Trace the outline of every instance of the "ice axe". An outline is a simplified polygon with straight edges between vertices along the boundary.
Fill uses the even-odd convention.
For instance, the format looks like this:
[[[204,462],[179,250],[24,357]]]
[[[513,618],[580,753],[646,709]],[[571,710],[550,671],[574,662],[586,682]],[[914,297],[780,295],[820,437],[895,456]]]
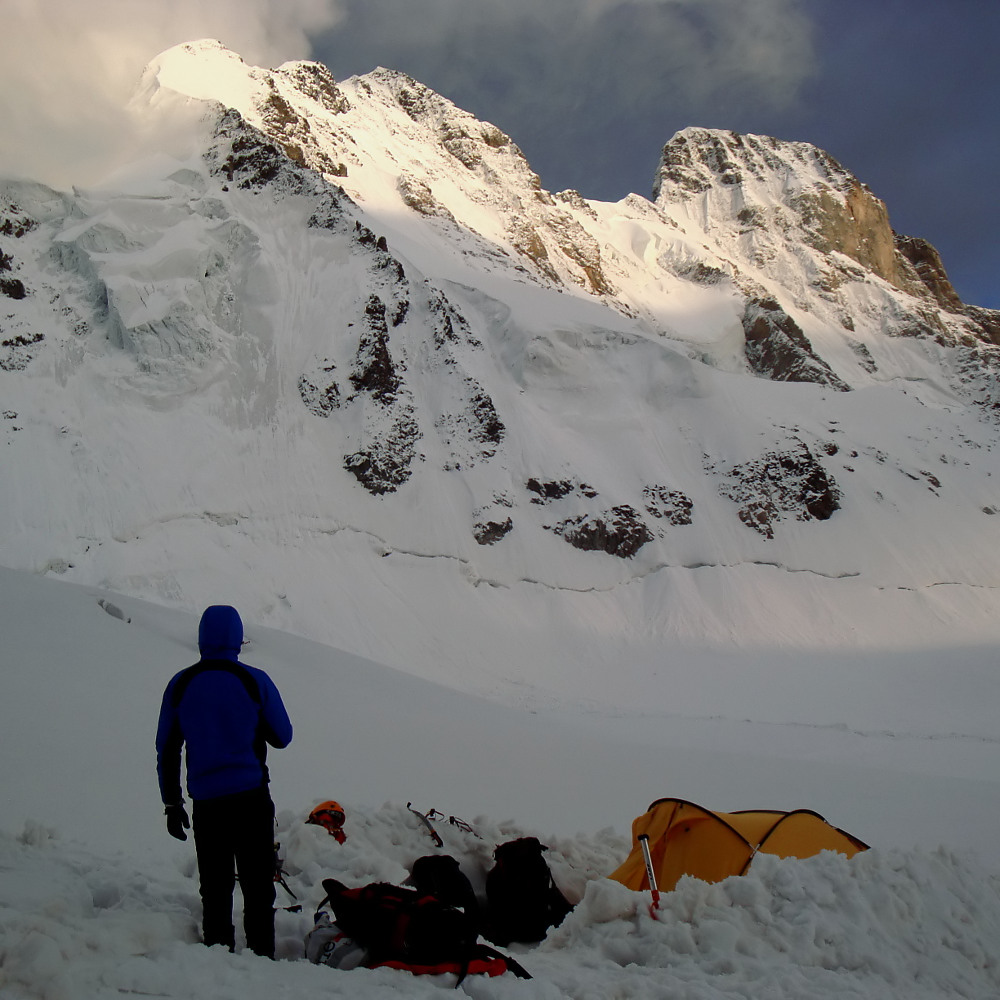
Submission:
[[[434,826],[431,820],[431,815],[436,811],[432,809],[427,813],[423,813],[413,808],[411,802],[407,802],[407,807],[410,812],[417,816],[420,821],[427,831],[438,848],[444,846],[443,841]]]
[[[645,864],[646,871],[652,895],[652,902],[650,908],[650,915],[656,920],[656,912],[659,908],[659,904],[660,896],[652,863],[648,842],[649,838],[647,834],[640,834],[637,838],[641,848]]]

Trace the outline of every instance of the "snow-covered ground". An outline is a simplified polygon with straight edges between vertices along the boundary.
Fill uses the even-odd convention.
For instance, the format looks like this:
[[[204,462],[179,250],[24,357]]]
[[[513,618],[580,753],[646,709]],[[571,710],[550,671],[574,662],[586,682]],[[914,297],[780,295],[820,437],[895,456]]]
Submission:
[[[246,661],[267,668],[283,692],[297,734],[289,749],[271,754],[273,789],[289,884],[304,905],[303,914],[278,913],[279,962],[197,945],[199,909],[193,847],[168,838],[158,800],[152,741],[160,694],[172,673],[195,660],[196,617],[171,609],[21,572],[0,569],[0,618],[4,667],[0,680],[0,756],[4,762],[3,816],[0,825],[0,994],[7,1000],[97,1000],[124,995],[251,1000],[312,994],[355,997],[428,996],[452,983],[385,970],[344,972],[311,966],[300,955],[324,876],[352,883],[402,880],[412,860],[435,849],[405,803],[472,822],[474,835],[442,822],[445,845],[480,886],[495,844],[527,832],[549,844],[552,871],[578,908],[541,946],[515,948],[532,981],[468,979],[462,989],[475,998],[821,998],[984,998],[1000,995],[1000,795],[1000,743],[987,735],[927,729],[940,706],[943,720],[996,701],[986,682],[997,650],[936,651],[909,665],[913,683],[899,683],[898,656],[870,654],[864,696],[870,729],[798,723],[815,717],[813,702],[834,696],[836,661],[826,673],[802,673],[784,697],[785,720],[754,722],[734,708],[697,715],[550,701],[526,691],[521,705],[484,700],[249,621]],[[630,820],[660,795],[686,796],[714,809],[809,807],[873,845],[852,861],[830,854],[801,862],[759,857],[749,875],[712,886],[688,878],[664,898],[658,921],[649,916],[648,899],[604,878],[628,853]],[[312,805],[333,796],[346,805],[348,842],[340,847],[325,832],[302,822]],[[743,665],[753,677],[781,681],[781,663],[757,651]],[[709,651],[677,650],[693,670],[711,671]],[[738,681],[733,663],[714,662],[718,680]],[[908,705],[922,732],[895,729]],[[944,654],[953,657],[951,673],[930,668]]]

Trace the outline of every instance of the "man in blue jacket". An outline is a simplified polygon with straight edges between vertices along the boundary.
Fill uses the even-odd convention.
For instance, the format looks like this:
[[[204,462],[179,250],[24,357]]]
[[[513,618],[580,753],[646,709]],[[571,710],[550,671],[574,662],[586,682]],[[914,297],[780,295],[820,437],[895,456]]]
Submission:
[[[218,604],[204,610],[199,627],[200,661],[174,676],[164,692],[156,735],[157,769],[169,834],[183,841],[190,823],[183,802],[180,777],[182,746],[186,744],[187,789],[193,804],[193,824],[203,910],[203,938],[206,945],[222,944],[234,949],[233,892],[237,873],[244,901],[244,929],[248,948],[260,955],[274,958],[274,807],[269,793],[266,744],[283,749],[292,739],[292,727],[278,691],[266,672],[239,662],[244,627],[236,609]]]

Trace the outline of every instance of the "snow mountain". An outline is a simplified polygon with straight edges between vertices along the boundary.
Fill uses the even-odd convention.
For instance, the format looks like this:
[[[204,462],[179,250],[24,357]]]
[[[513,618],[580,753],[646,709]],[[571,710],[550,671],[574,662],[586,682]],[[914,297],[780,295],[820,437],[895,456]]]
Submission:
[[[808,144],[690,127],[666,142],[649,199],[633,194],[614,204],[545,189],[512,138],[403,74],[384,69],[340,82],[316,62],[256,69],[217,42],[205,40],[170,48],[147,67],[131,105],[144,140],[135,157],[98,188],[62,192],[16,178],[0,182],[0,507],[0,564],[190,610],[226,600],[251,620],[297,633],[423,676],[480,693],[649,705],[649,679],[683,643],[729,652],[766,645],[795,658],[802,650],[971,645],[1000,639],[998,539],[1000,313],[959,302],[933,246],[893,232],[885,204],[832,157]],[[654,697],[696,712],[709,703],[689,683]],[[711,688],[723,677],[705,665],[700,682]],[[838,721],[836,710],[817,703],[817,719]]]

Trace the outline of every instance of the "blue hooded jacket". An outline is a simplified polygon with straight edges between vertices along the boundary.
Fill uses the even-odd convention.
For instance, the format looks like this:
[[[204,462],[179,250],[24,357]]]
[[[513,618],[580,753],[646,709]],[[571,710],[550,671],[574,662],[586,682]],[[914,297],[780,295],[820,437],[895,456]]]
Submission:
[[[232,607],[219,605],[205,609],[199,627],[200,662],[173,676],[163,695],[156,737],[157,769],[162,801],[167,805],[181,802],[181,747],[186,745],[187,788],[191,799],[202,800],[238,793],[266,785],[269,779],[266,763],[266,744],[283,749],[292,739],[292,727],[278,691],[266,672],[238,662],[244,634],[239,613]]]

